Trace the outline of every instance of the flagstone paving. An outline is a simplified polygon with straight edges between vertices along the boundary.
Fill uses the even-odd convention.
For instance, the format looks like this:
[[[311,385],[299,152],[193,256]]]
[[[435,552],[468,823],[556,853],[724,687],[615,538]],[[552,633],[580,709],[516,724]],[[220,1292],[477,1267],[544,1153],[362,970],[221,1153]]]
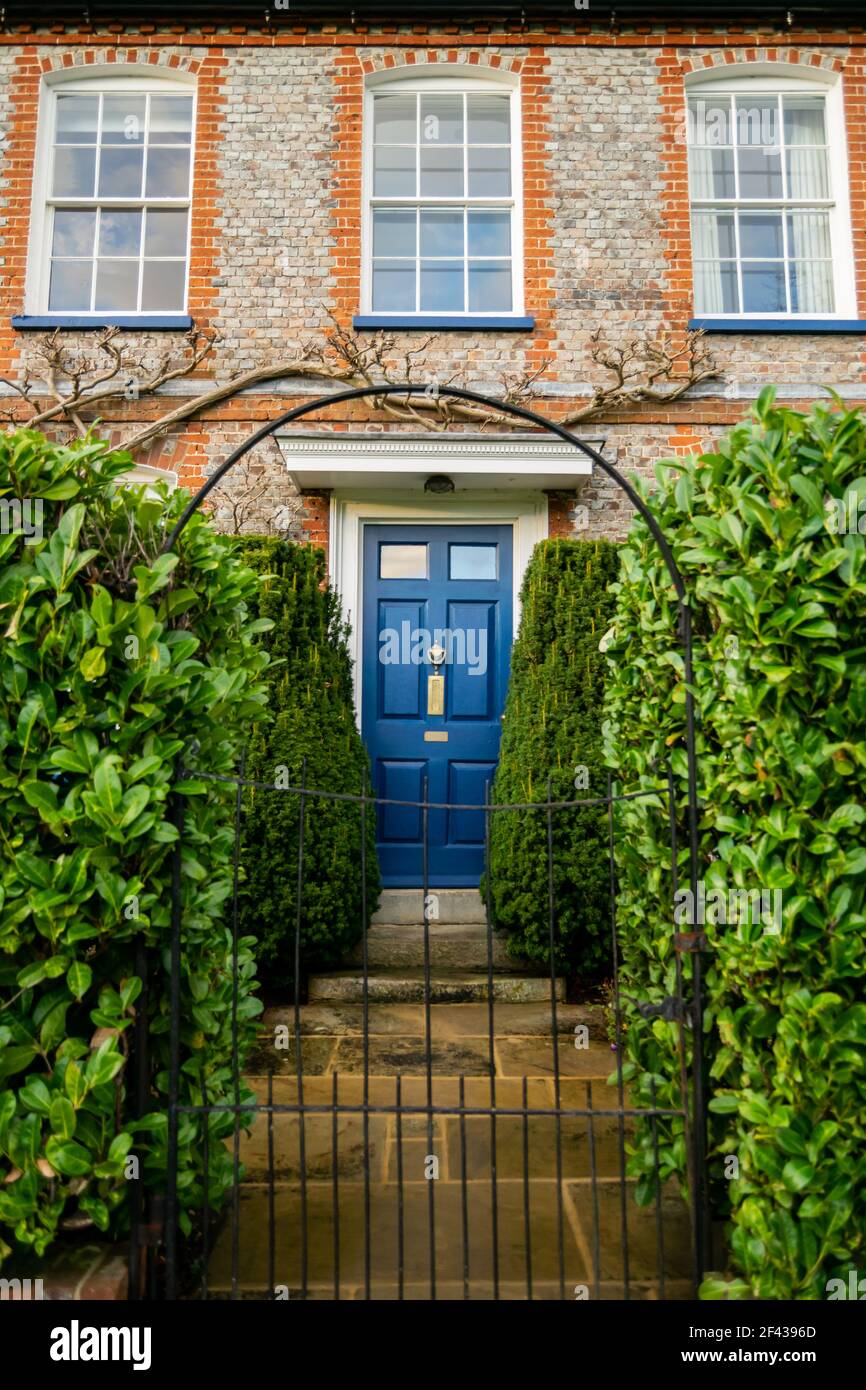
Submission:
[[[238,1200],[237,1265],[232,1279],[232,1220],[223,1221],[207,1269],[209,1297],[476,1299],[543,1299],[690,1298],[688,1212],[678,1193],[667,1188],[651,1206],[639,1209],[624,1174],[632,1123],[616,1115],[617,1089],[609,1083],[615,1063],[599,1006],[557,1004],[555,1033],[548,991],[530,1002],[494,1001],[492,1047],[489,1003],[368,1002],[365,1008],[355,1000],[322,999],[299,1008],[302,1079],[298,1082],[294,1008],[270,1008],[263,1017],[258,1049],[248,1062],[245,1079],[261,1105],[271,1096],[275,1111],[257,1114],[239,1144],[243,1173]],[[477,913],[468,894],[458,902],[463,919]],[[301,1095],[304,1114],[279,1109],[296,1106]]]

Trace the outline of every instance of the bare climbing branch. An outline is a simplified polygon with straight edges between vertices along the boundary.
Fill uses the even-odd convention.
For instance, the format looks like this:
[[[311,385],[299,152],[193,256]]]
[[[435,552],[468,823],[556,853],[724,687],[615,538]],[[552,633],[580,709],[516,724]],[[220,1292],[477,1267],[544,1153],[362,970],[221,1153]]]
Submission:
[[[317,381],[342,386],[426,386],[424,394],[372,395],[370,409],[388,421],[439,434],[461,424],[484,430],[521,428],[521,423],[502,410],[448,397],[446,391],[466,377],[458,371],[431,383],[423,364],[432,336],[410,349],[401,346],[394,335],[379,332],[359,339],[332,317],[330,326],[320,340],[300,344],[288,357],[235,373],[174,406],[153,420],[139,424],[119,447],[134,453],[240,392],[274,381]],[[35,427],[51,422],[70,425],[82,437],[97,420],[96,408],[119,398],[154,396],[169,382],[192,375],[216,350],[220,341],[214,331],[192,327],[178,350],[175,346],[148,367],[136,359],[117,328],[102,329],[92,344],[68,349],[56,329],[37,346],[41,380],[30,363],[19,381],[4,382],[33,412],[24,423]],[[720,374],[701,332],[688,332],[675,344],[668,339],[650,340],[636,338],[620,345],[604,342],[597,331],[590,336],[592,362],[611,378],[596,385],[587,401],[566,415],[561,423],[569,427],[609,412],[635,408],[644,403],[667,404],[679,400],[695,386]],[[549,360],[513,378],[502,374],[495,394],[503,403],[532,407],[542,395],[538,388],[551,364]],[[22,424],[18,410],[4,412],[9,425]]]

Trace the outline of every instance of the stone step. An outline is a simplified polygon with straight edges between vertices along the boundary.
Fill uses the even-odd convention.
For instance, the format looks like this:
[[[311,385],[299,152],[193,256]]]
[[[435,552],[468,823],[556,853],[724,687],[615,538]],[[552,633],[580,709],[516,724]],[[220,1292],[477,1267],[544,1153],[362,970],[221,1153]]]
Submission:
[[[367,997],[369,1001],[386,1003],[423,1002],[426,996],[424,971],[417,969],[390,969],[367,974]],[[429,997],[431,1002],[472,1003],[490,998],[486,974],[437,969],[429,978]],[[346,970],[310,976],[307,995],[310,1003],[332,1002],[357,1003],[364,1000],[364,975],[359,971]],[[543,1002],[550,999],[551,984],[549,977],[512,974],[495,974],[493,980],[493,1000],[517,1003]],[[565,1000],[565,980],[557,979],[555,983],[557,1000]]]
[[[362,1003],[339,1003],[302,1004],[298,1013],[301,1035],[344,1037],[362,1036],[364,1032],[364,1011]],[[431,1006],[430,1021],[431,1036],[436,1041],[467,1037],[488,1037],[489,1011],[486,1001],[476,1003],[438,1003]],[[554,1030],[549,997],[538,1003],[496,1003],[494,1011],[494,1037],[501,1039],[515,1036],[549,1038]],[[416,1003],[374,1003],[367,1009],[367,1032],[369,1037],[423,1037],[425,1033],[425,1010]],[[561,1035],[573,1035],[577,1025],[585,1025],[592,1040],[607,1043],[608,1031],[603,1007],[598,1004],[560,1004],[556,1012],[556,1030]],[[294,1007],[290,1004],[277,1004],[266,1007],[259,1021],[258,1032],[262,1039],[272,1038],[278,1028],[294,1033],[295,1021]]]
[[[561,1079],[576,1080],[585,1085],[606,1087],[615,1066],[615,1057],[608,1042],[575,1032],[573,1042],[561,1033],[555,1050],[552,1033],[533,1032],[531,1025],[539,1005],[494,1005],[495,1019],[503,1009],[528,1012],[530,1032],[519,1034],[515,1025],[503,1036],[495,1020],[492,1052],[485,1024],[476,1018],[462,1023],[452,1017],[458,1007],[480,1015],[488,1006],[431,1006],[431,1039],[429,1045],[423,1027],[424,1008],[416,1004],[401,1007],[414,1009],[422,1028],[379,1033],[371,1030],[366,1039],[358,1032],[302,1033],[300,1063],[304,1086],[318,1078],[331,1086],[336,1074],[342,1087],[344,1077],[375,1077],[387,1089],[398,1075],[404,1078],[424,1078],[430,1065],[434,1086],[451,1087],[453,1104],[459,1077],[490,1078],[491,1067],[496,1078],[553,1078],[558,1070]],[[298,1060],[294,1030],[288,1025],[261,1035],[243,1062],[245,1078],[274,1076],[297,1077]],[[451,1021],[437,1019],[439,1009],[452,1013]],[[368,1012],[374,1017],[382,1005],[371,1005]],[[580,1006],[561,1005],[562,1011],[580,1010]]]
[[[486,973],[488,965],[488,934],[494,972],[510,974],[539,973],[538,964],[521,961],[508,955],[505,935],[488,931],[483,922],[450,924],[430,922],[427,930],[431,970],[455,970]],[[370,926],[367,935],[367,960],[369,969],[424,969],[424,929],[422,925],[390,922]],[[360,941],[346,960],[347,965],[362,965],[362,948]]]
[[[430,889],[427,910],[428,920],[446,924],[485,923],[484,904],[478,889]],[[421,924],[424,919],[424,895],[422,889],[386,889],[381,892],[378,910],[371,919],[371,924]]]

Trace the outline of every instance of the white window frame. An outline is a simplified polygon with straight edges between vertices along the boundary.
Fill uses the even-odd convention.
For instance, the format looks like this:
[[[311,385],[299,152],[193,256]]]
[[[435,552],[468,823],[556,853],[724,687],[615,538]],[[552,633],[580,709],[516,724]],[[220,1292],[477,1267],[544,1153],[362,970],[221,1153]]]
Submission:
[[[812,69],[800,72],[790,64],[755,63],[732,65],[726,69],[724,76],[695,74],[686,78],[685,131],[689,130],[688,99],[696,96],[725,97],[747,93],[756,98],[783,95],[824,96],[830,198],[797,200],[810,207],[825,207],[829,214],[834,301],[833,313],[765,312],[745,311],[734,314],[694,312],[696,318],[721,319],[732,321],[762,319],[796,322],[846,320],[856,319],[857,313],[843,87],[839,75]],[[691,241],[691,216],[694,209],[780,208],[784,210],[797,206],[788,199],[693,199],[689,180],[687,191]]]
[[[41,82],[37,118],[37,140],[32,193],[25,296],[25,314],[62,319],[80,318],[99,323],[116,318],[149,320],[156,317],[185,316],[188,312],[197,97],[195,78],[181,71],[167,76],[150,68],[131,66],[119,73],[117,64],[102,64],[47,73]],[[190,191],[187,199],[126,198],[54,199],[51,195],[51,184],[57,97],[64,94],[115,95],[124,92],[159,95],[188,94],[193,98],[190,152]],[[169,310],[52,310],[48,309],[54,208],[63,205],[97,207],[105,205],[134,208],[151,206],[188,209],[183,307]]]
[[[479,318],[520,319],[524,314],[523,178],[521,110],[519,80],[514,74],[506,73],[478,76],[463,65],[447,64],[429,64],[419,71],[407,73],[406,69],[370,75],[365,82],[363,121],[361,276],[360,310],[361,314],[412,319],[473,320]],[[511,146],[511,196],[477,199],[479,207],[508,209],[511,213],[512,306],[510,310],[377,310],[373,308],[372,214],[374,206],[412,207],[427,206],[472,206],[467,197],[375,197],[373,193],[373,161],[374,141],[373,104],[375,95],[385,94],[493,94],[510,96]]]

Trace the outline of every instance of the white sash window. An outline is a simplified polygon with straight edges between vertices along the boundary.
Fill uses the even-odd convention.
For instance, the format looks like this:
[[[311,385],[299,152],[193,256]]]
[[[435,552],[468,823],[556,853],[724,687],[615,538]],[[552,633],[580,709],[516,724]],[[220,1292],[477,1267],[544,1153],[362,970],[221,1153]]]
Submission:
[[[695,311],[698,316],[762,318],[851,317],[855,316],[841,90],[794,78],[756,78],[699,84],[688,91],[689,180]]]
[[[364,312],[430,316],[510,315],[522,313],[522,264],[520,231],[519,118],[516,88],[492,80],[435,76],[388,81],[368,89],[366,110]]]
[[[184,312],[187,300],[193,145],[194,93],[192,86],[171,80],[123,75],[61,81],[44,91],[39,120],[40,147],[36,169],[28,299],[33,313],[103,318],[113,315],[138,316]]]

